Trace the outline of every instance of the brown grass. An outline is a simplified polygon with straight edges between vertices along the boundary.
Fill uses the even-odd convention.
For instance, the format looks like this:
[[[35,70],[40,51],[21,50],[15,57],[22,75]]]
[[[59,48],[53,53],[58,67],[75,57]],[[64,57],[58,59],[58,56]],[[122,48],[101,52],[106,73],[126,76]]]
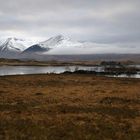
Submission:
[[[49,75],[39,75],[17,76],[10,76],[0,77],[0,139],[13,140],[60,140],[112,140],[110,139],[119,140],[140,140],[140,80],[136,79],[118,78],[97,77],[92,75],[78,74],[79,75],[73,74],[63,74],[59,75],[51,74]]]

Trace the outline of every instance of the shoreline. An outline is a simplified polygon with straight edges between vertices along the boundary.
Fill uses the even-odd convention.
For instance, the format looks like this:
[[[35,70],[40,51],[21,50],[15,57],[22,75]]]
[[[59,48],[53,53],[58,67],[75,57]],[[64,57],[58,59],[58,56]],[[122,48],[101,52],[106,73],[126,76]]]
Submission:
[[[74,65],[81,66],[98,66],[102,64],[102,62],[109,62],[109,61],[98,60],[97,62],[97,60],[83,61],[52,61],[54,60],[50,61],[42,61],[28,60],[24,61],[26,60],[10,59],[6,59],[0,58],[0,66],[6,65],[7,66],[76,66]],[[121,63],[123,65],[139,65],[140,63],[139,61],[122,60],[120,60],[114,61],[116,60],[112,61],[110,61],[110,62]]]
[[[117,79],[115,80],[120,79],[133,80],[131,81],[135,80],[140,81],[140,78],[130,77],[113,77],[113,75],[103,75],[89,74],[91,73],[87,74],[83,74],[71,73],[62,73],[58,74],[54,73],[43,74],[40,73],[36,74],[22,74],[8,75],[0,75],[0,78],[17,77],[30,77],[35,76],[33,77],[46,76],[61,76],[59,77],[64,76],[85,76],[83,77],[87,76],[87,77],[91,76],[96,78],[100,78],[115,79],[113,80]]]

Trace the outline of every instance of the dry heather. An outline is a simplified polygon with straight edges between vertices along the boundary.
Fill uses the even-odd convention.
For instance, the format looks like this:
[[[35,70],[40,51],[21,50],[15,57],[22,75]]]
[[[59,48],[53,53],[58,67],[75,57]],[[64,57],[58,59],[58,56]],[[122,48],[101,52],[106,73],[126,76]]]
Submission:
[[[39,75],[17,76],[8,76],[0,77],[0,139],[3,140],[50,140],[110,140],[112,139],[117,140],[140,140],[140,80],[138,79],[116,78],[98,77],[93,75],[77,74],[63,74],[59,75],[51,74],[49,75]]]

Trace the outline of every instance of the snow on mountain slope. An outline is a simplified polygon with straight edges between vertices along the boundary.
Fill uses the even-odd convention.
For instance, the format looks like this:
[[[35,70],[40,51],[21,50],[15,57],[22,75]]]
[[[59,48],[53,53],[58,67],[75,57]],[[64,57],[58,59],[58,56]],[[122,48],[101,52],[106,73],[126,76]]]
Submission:
[[[53,37],[43,42],[39,43],[39,45],[45,48],[50,48],[61,47],[76,46],[81,46],[82,44],[78,42],[74,42],[70,40],[70,39],[65,37],[61,35],[59,35],[54,37]]]
[[[80,43],[82,42],[72,41],[72,40],[61,35],[59,35],[57,36],[51,37],[51,38],[45,41],[38,43],[36,43],[26,40],[14,38],[0,39],[0,57],[6,57],[13,56],[18,58],[19,57],[27,58],[32,56],[36,56],[37,57],[41,55],[56,54],[84,54],[88,52],[90,52],[91,54],[90,48],[93,48],[93,44],[92,43],[90,44],[86,42]]]
[[[1,39],[0,42],[0,53],[14,53],[15,52],[16,53],[21,52],[28,48],[29,47],[33,44],[33,42],[26,40],[14,38],[9,38],[5,39]]]
[[[57,35],[59,36],[51,37],[51,38],[47,40],[34,45],[26,49],[23,53],[23,54],[26,53],[44,53],[44,54],[49,51],[53,49],[59,48],[72,47],[78,47],[82,46],[82,43],[78,42],[71,41],[71,40],[61,35]]]

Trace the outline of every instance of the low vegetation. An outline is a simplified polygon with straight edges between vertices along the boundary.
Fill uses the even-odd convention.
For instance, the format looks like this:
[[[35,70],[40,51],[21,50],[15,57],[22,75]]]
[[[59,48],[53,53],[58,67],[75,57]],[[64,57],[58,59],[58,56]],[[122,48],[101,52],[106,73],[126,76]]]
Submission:
[[[61,75],[53,74],[49,75],[39,75],[17,76],[8,76],[0,77],[0,139],[13,140],[75,140],[112,140],[110,139],[119,140],[140,140],[140,79],[119,78],[117,79],[113,78],[109,78],[100,76],[98,77],[91,74],[59,74]]]

